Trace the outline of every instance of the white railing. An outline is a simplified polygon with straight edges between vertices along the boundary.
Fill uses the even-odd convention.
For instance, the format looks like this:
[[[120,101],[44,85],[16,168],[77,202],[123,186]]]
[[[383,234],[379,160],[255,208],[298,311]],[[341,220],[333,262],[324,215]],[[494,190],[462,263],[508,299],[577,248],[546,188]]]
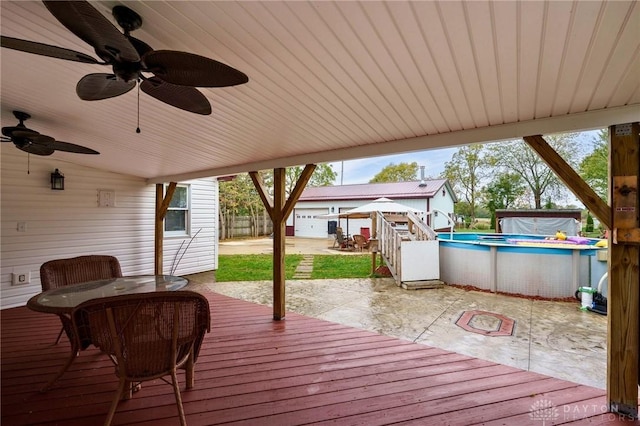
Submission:
[[[378,244],[378,248],[380,253],[391,273],[398,283],[400,277],[401,267],[400,256],[401,236],[397,229],[386,220],[382,214],[377,215]]]
[[[450,215],[438,209],[434,209],[426,213],[425,219],[425,221],[427,217],[433,217],[438,215],[438,213],[446,217],[450,227],[449,235],[449,239],[453,239],[453,234],[455,227],[455,222],[450,216]],[[433,219],[430,223],[434,223]]]
[[[406,215],[407,221],[407,226],[406,230],[400,230],[385,218],[382,213],[377,213],[378,246],[378,250],[398,285],[401,285],[402,275],[402,262],[401,249],[403,241],[424,241],[437,239],[437,233],[427,225],[414,212],[410,212]]]
[[[415,240],[433,240],[437,239],[437,233],[431,228],[423,221],[413,212],[408,212],[407,217],[409,219],[408,226],[410,234],[414,236],[412,239]]]

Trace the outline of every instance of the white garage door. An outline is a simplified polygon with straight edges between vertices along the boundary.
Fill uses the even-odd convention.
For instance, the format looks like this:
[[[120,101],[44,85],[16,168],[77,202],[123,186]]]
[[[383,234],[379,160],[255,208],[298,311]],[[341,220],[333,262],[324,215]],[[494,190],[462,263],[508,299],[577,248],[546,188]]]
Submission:
[[[320,218],[317,216],[328,214],[328,209],[324,208],[317,208],[315,209],[296,209],[294,213],[295,233],[295,237],[316,238],[327,238],[328,234],[328,218]]]

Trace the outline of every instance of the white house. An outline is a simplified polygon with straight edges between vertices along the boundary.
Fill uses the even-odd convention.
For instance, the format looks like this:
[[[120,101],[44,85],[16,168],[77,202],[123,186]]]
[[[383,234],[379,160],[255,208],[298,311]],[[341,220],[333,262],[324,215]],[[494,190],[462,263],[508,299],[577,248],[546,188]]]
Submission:
[[[310,187],[305,189],[295,206],[294,211],[287,221],[287,234],[301,237],[316,238],[326,238],[334,231],[330,222],[337,220],[320,217],[327,214],[343,212],[360,206],[382,197],[386,197],[398,203],[415,208],[425,213],[434,212],[426,217],[427,224],[436,229],[447,228],[450,222],[441,212],[450,217],[452,216],[457,199],[448,181],[444,179],[435,180],[388,183],[363,184],[317,187]],[[348,226],[350,234],[358,234],[361,228],[371,227],[371,221],[367,219],[338,219],[337,225],[344,229]]]
[[[154,274],[155,184],[149,184],[143,178],[109,172],[61,161],[57,154],[50,157],[30,156],[9,144],[1,144],[1,213],[0,276],[1,308],[24,305],[29,298],[41,291],[39,272],[40,265],[49,260],[89,254],[108,254],[118,258],[124,275]],[[179,275],[201,272],[217,268],[218,181],[214,178],[203,178],[179,183],[173,198],[182,202],[170,207],[165,225],[163,273]],[[57,168],[65,177],[64,190],[51,190],[50,175]],[[27,282],[13,283],[13,274],[25,275]]]

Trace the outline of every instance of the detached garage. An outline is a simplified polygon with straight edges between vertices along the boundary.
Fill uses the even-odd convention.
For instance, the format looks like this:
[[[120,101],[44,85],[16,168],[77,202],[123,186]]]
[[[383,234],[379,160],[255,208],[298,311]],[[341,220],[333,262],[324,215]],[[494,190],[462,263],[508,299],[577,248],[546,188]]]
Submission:
[[[316,187],[307,187],[299,198],[293,213],[287,220],[287,235],[291,236],[311,238],[326,238],[335,233],[335,226],[341,226],[347,234],[357,234],[361,227],[371,227],[371,219],[338,219],[331,219],[321,216],[329,214],[344,212],[371,202],[382,197],[388,198],[407,206],[425,212],[437,210],[445,214],[427,218],[427,224],[435,229],[443,228],[449,225],[448,217],[452,217],[454,205],[457,200],[448,181],[443,179],[406,182],[362,184]]]

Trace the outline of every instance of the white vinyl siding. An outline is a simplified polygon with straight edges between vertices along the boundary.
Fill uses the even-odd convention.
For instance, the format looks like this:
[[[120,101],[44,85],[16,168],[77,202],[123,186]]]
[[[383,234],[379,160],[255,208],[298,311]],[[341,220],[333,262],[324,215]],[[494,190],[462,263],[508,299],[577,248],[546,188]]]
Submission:
[[[177,263],[179,266],[173,275],[183,275],[217,269],[218,225],[218,183],[215,177],[184,182],[190,186],[190,235],[181,237],[166,236],[164,240],[163,272],[168,275]]]
[[[90,254],[109,254],[117,257],[125,275],[154,274],[155,185],[147,184],[144,179],[80,166],[61,161],[56,153],[50,157],[30,156],[30,174],[27,174],[27,154],[18,150],[11,144],[1,144],[1,187],[0,308],[24,305],[29,298],[41,291],[39,276],[40,265],[48,260]],[[217,181],[213,178],[182,182],[192,187],[192,230],[200,232],[189,245],[191,236],[164,238],[164,273],[168,274],[189,244],[187,250],[174,273],[180,275],[217,269]],[[57,167],[65,176],[65,191],[50,190],[50,174]],[[98,190],[109,190],[115,192],[115,205],[111,207],[98,207]],[[31,274],[30,284],[11,286],[12,273],[26,270]],[[18,232],[18,222],[26,225],[25,232]]]

